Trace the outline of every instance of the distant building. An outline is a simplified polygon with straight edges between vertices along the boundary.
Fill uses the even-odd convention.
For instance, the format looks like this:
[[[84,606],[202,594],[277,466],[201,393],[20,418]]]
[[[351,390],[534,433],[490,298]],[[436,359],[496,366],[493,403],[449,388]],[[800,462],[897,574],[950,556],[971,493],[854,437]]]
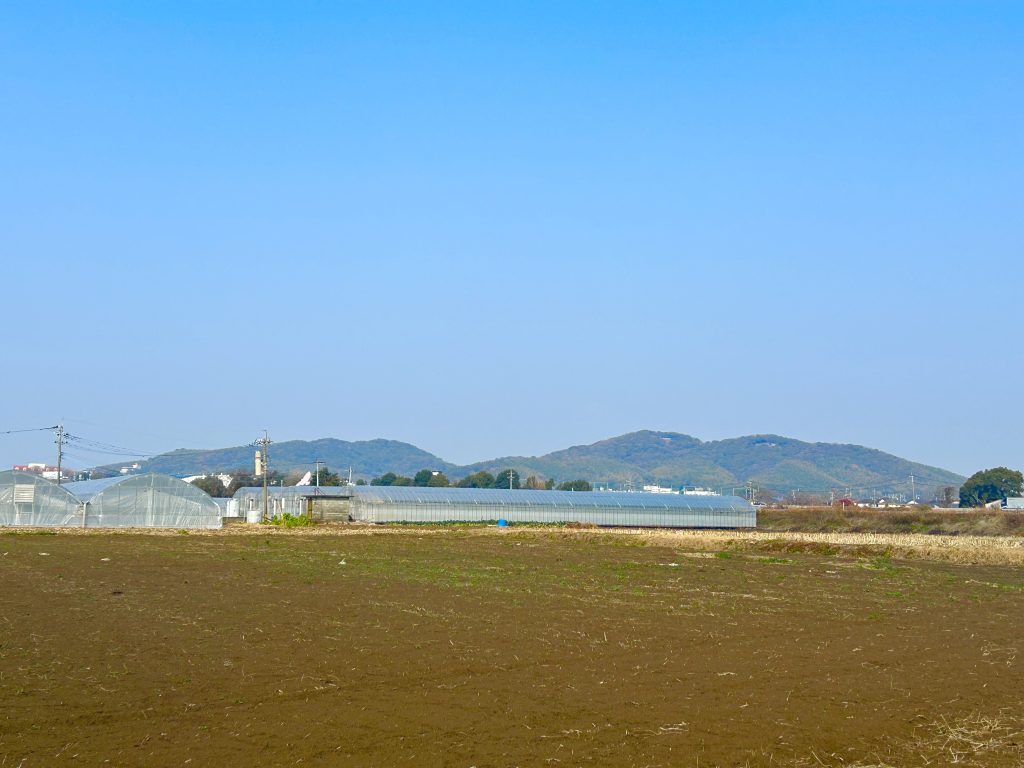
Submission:
[[[700,496],[716,496],[721,495],[711,489],[700,487],[690,486],[692,487],[684,487],[681,492],[683,495]]]
[[[37,475],[47,480],[56,481],[58,478],[58,471],[57,467],[43,463],[30,463],[22,465],[15,465],[11,468],[15,471],[26,472]],[[75,476],[75,471],[62,466],[60,473],[63,480],[72,480]]]
[[[220,481],[226,490],[231,484],[233,478],[230,474],[224,473],[218,474],[203,474],[180,478],[185,482],[191,483],[197,480],[212,477]],[[123,469],[121,474],[127,474]]]
[[[677,494],[680,492],[669,487],[664,487],[657,485],[643,485],[643,492],[647,493],[668,494]]]

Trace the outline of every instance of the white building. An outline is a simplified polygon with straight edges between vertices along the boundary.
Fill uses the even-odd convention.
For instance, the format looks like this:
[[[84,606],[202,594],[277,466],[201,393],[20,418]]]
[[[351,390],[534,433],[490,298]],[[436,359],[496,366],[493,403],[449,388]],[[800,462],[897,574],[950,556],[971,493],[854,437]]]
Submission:
[[[700,496],[718,496],[719,494],[715,491],[711,489],[700,487],[685,487],[681,490],[683,495]]]
[[[666,494],[678,494],[678,491],[668,487],[664,487],[657,485],[643,485],[643,492],[647,493]]]
[[[223,473],[221,474],[209,475],[205,474],[192,476],[181,478],[184,482],[191,483],[196,480],[200,479],[204,479],[208,477],[213,477],[217,479],[221,482],[225,489],[229,487],[233,479],[230,474]],[[123,469],[121,473],[125,473]]]

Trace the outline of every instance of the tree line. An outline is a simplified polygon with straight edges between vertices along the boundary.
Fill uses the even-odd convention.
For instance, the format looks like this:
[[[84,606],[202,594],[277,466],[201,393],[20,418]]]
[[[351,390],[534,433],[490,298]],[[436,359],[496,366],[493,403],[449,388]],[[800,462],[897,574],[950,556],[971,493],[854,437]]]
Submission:
[[[370,485],[383,486],[439,487],[582,491],[593,491],[591,483],[583,478],[556,484],[554,480],[530,474],[523,482],[515,469],[507,468],[494,475],[482,470],[466,476],[453,483],[443,472],[423,468],[412,477],[387,472],[370,480]],[[959,489],[960,508],[981,507],[991,502],[1024,495],[1024,473],[1003,467],[977,471]],[[247,472],[238,471],[231,473],[231,481],[227,486],[214,474],[191,481],[194,485],[215,497],[232,497],[239,488],[261,486],[264,479]],[[269,470],[267,480],[272,486],[295,485],[305,473],[294,471],[288,474],[275,470]],[[327,487],[346,485],[346,479],[326,466],[319,469],[318,485]],[[952,503],[956,488],[949,486],[941,489],[938,500],[946,504]],[[365,485],[367,481],[360,479],[356,484]]]
[[[556,490],[569,491],[593,491],[591,483],[583,479],[572,480],[556,485],[554,480],[540,478],[535,475],[529,475],[524,483],[515,469],[504,469],[495,476],[486,471],[479,471],[466,476],[453,483],[444,473],[423,468],[411,478],[389,472],[371,480],[369,485],[382,486],[444,487],[502,489]]]
[[[485,471],[479,471],[453,482],[442,472],[423,468],[412,477],[387,472],[370,480],[368,484],[377,486],[444,487],[577,491],[593,491],[591,483],[583,479],[568,481],[557,484],[551,479],[543,479],[531,474],[523,482],[515,469],[504,469],[495,476]],[[263,477],[242,471],[231,472],[231,481],[227,486],[214,474],[192,480],[192,484],[214,497],[232,497],[239,488],[263,486]],[[270,486],[295,486],[306,472],[291,472],[287,474],[272,469],[266,478]],[[317,481],[320,487],[335,487],[347,484],[346,478],[324,466],[320,468]],[[359,478],[355,484],[366,485],[367,481]]]

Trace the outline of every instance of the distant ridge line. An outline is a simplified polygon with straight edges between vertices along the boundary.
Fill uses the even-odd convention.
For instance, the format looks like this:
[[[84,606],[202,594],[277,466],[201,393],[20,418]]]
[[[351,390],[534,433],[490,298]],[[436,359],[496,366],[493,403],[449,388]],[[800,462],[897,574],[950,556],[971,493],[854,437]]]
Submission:
[[[748,484],[777,492],[875,494],[909,491],[909,476],[914,475],[915,488],[928,495],[945,486],[958,487],[965,478],[953,472],[904,459],[875,449],[852,444],[807,442],[768,433],[707,442],[683,433],[643,430],[535,456],[505,456],[466,465],[457,465],[408,443],[383,438],[355,441],[330,438],[276,442],[270,457],[272,468],[286,472],[310,468],[317,459],[336,471],[352,469],[356,478],[368,479],[389,472],[410,476],[423,468],[443,472],[454,480],[477,471],[497,472],[511,466],[523,479],[530,475],[562,481],[579,479],[614,484],[740,488]],[[183,476],[221,471],[251,470],[254,449],[249,444],[217,449],[177,449],[139,461],[141,471],[156,471]],[[117,464],[104,467],[107,471],[124,465]]]

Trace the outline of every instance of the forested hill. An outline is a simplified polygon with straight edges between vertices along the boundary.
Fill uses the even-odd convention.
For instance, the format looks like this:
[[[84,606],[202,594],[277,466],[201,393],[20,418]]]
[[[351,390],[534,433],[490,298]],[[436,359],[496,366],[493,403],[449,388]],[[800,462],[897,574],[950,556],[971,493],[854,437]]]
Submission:
[[[928,494],[938,486],[960,486],[963,476],[858,445],[805,442],[775,435],[760,435],[706,442],[687,435],[669,432],[640,431],[581,446],[576,446],[540,456],[499,458],[465,466],[457,466],[410,444],[391,440],[348,441],[331,438],[277,443],[271,447],[271,466],[282,471],[311,468],[317,459],[343,474],[352,466],[355,477],[370,478],[389,471],[410,476],[425,468],[443,471],[453,480],[480,469],[494,472],[513,466],[523,477],[533,474],[560,481],[581,478],[594,482],[653,483],[670,486],[693,485],[720,488],[752,482],[764,488],[783,491],[798,489],[813,493],[849,488],[855,492],[909,490],[909,477],[913,473],[918,489]],[[252,469],[254,448],[250,445],[208,450],[176,450],[144,461],[144,469],[181,476],[207,472]]]
[[[798,489],[813,493],[850,489],[852,493],[873,491],[909,490],[909,476],[913,474],[918,488],[930,492],[937,486],[959,486],[965,479],[956,473],[910,461],[878,450],[850,444],[810,443],[775,435],[759,435],[705,442],[691,436],[672,432],[639,431],[587,445],[577,446],[538,457],[504,457],[463,468],[464,472],[513,466],[523,474],[534,474],[558,478],[580,477],[602,481],[655,483],[669,486],[692,485],[720,488],[752,482],[762,487],[780,491]]]
[[[432,454],[407,443],[382,439],[352,442],[333,438],[326,438],[310,441],[290,441],[271,444],[270,461],[272,468],[285,472],[295,469],[312,469],[316,461],[322,461],[334,471],[346,473],[351,466],[356,477],[371,477],[390,471],[407,474],[429,467],[448,473],[457,471],[457,467]],[[253,468],[255,447],[248,445],[229,448],[204,450],[180,449],[156,456],[143,463],[144,470],[184,476],[209,472],[242,470],[251,472]]]

